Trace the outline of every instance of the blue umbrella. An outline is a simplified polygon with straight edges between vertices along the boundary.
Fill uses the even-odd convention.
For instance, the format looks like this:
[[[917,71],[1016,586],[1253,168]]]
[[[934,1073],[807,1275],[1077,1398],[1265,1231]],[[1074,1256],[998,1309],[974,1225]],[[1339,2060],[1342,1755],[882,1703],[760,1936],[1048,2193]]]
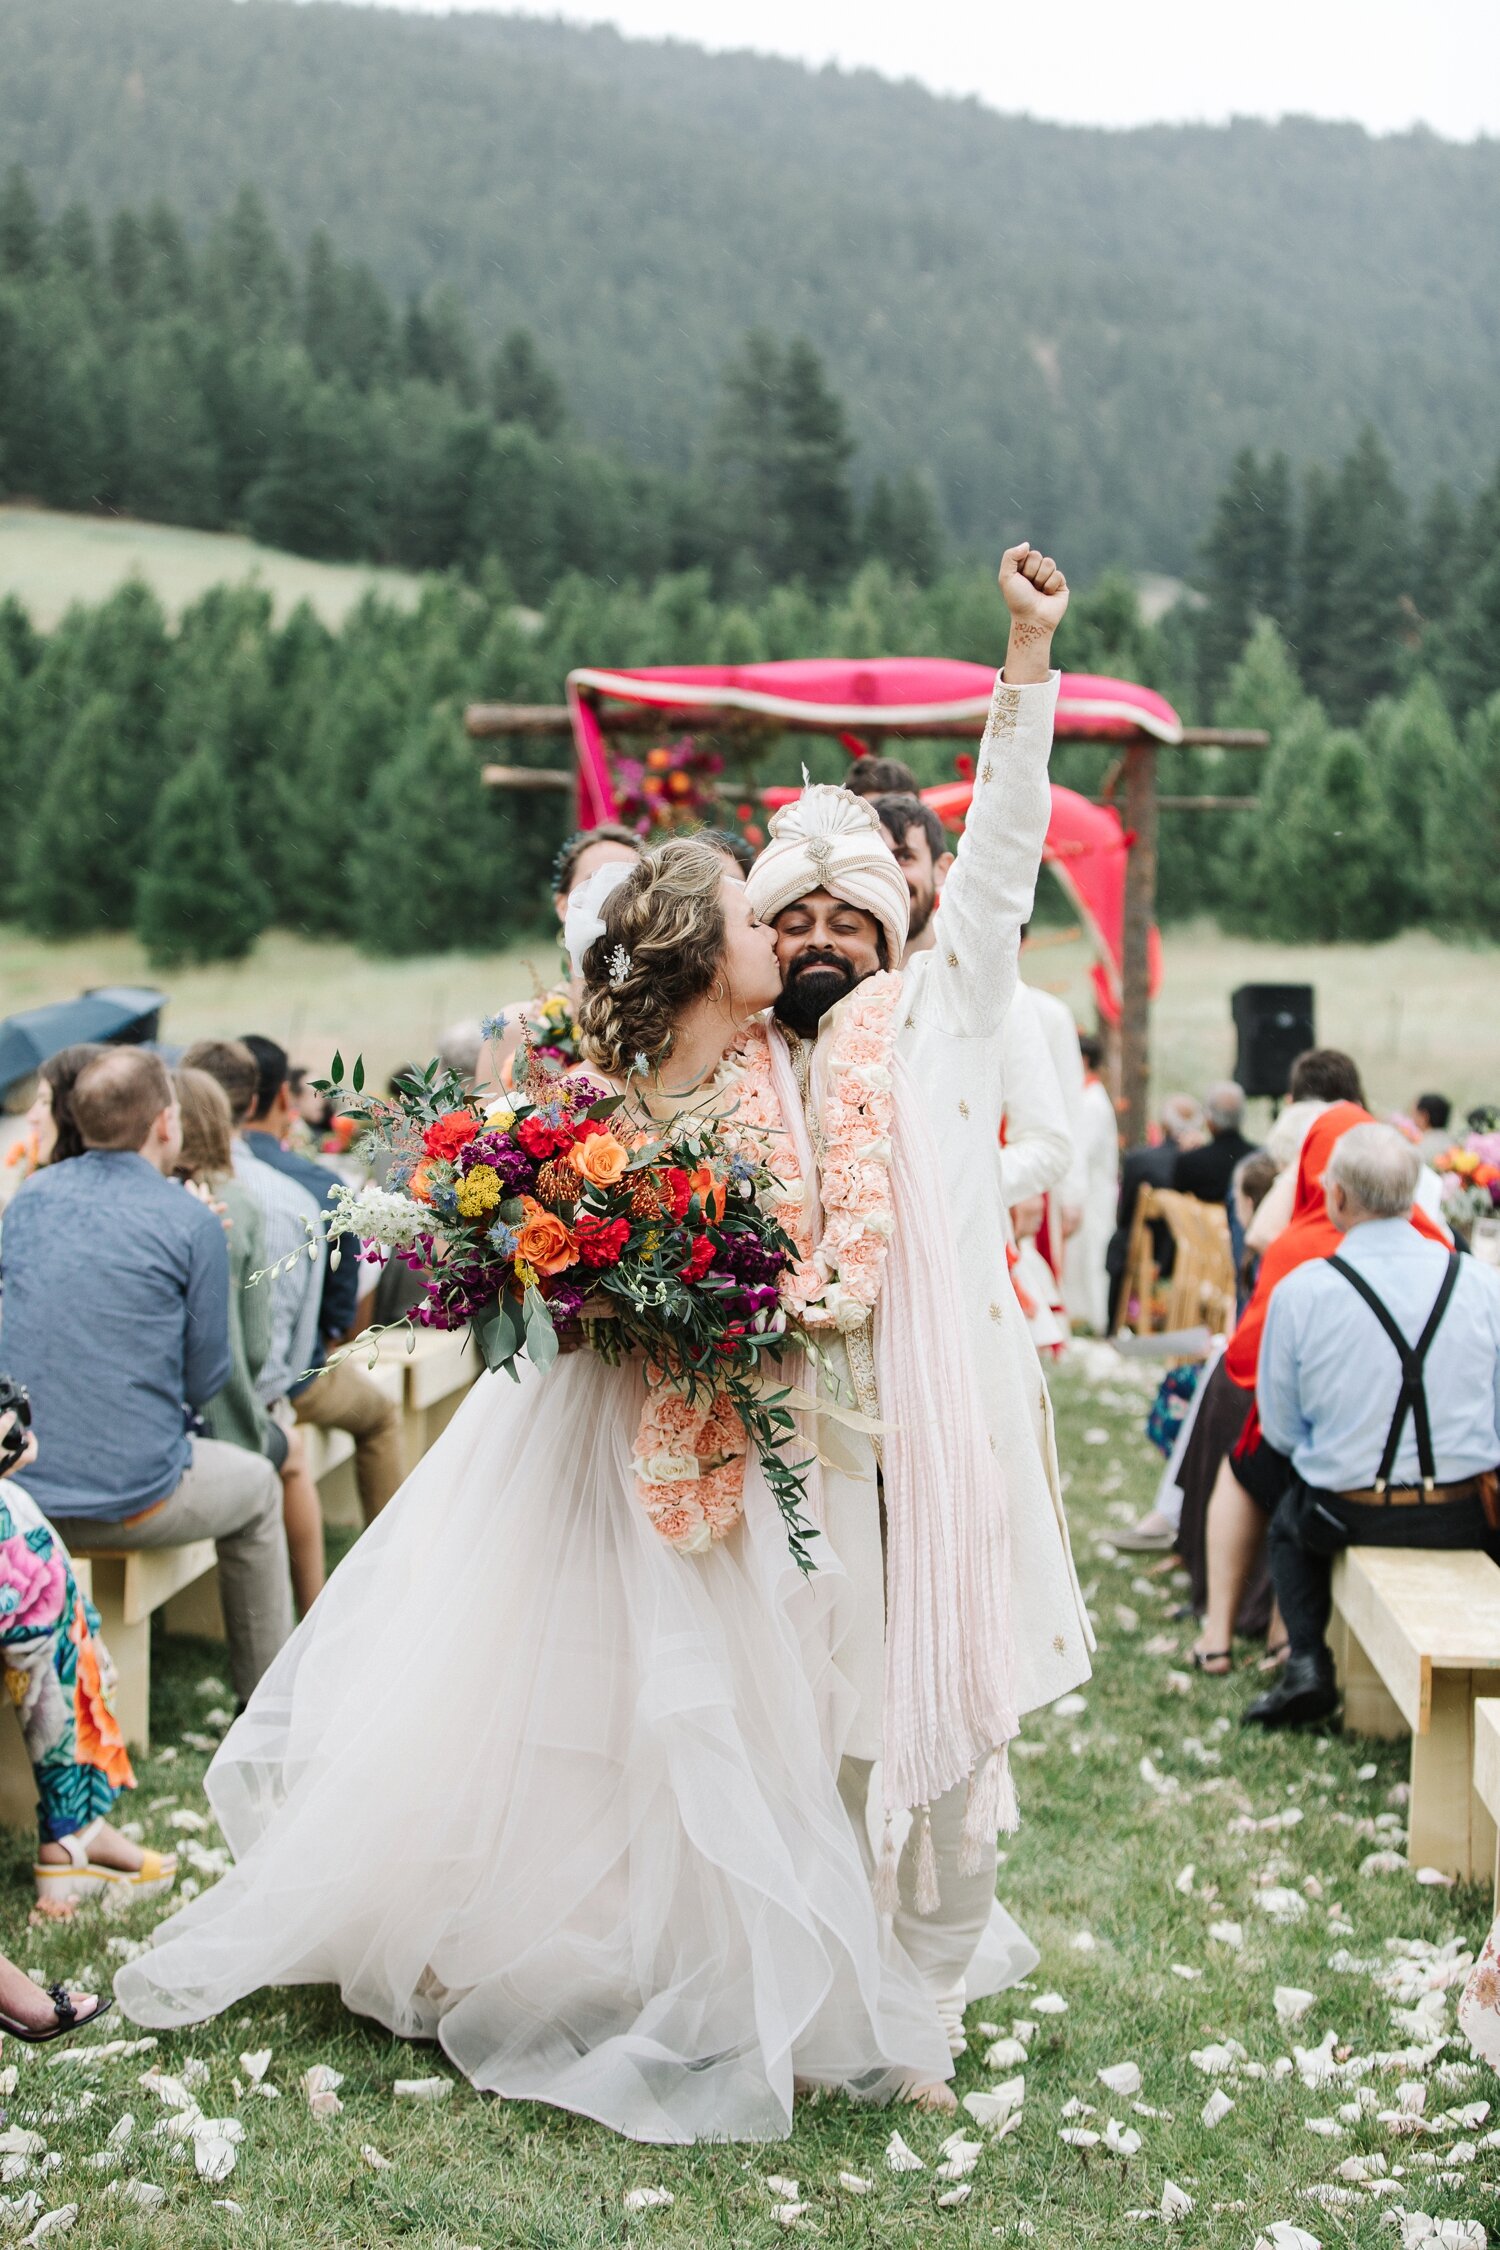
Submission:
[[[136,1044],[154,1040],[167,995],[153,988],[106,987],[92,989],[75,999],[23,1011],[0,1021],[0,1094],[35,1073],[43,1062],[67,1046],[83,1042]]]

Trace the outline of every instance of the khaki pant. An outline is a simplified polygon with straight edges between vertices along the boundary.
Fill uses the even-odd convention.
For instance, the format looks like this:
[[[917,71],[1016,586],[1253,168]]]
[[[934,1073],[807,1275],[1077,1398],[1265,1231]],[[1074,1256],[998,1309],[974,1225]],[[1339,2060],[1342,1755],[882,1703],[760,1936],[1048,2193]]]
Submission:
[[[941,1901],[933,1915],[920,1915],[915,1908],[917,1836],[915,1822],[899,1861],[900,1903],[893,1918],[893,1933],[930,1989],[951,2043],[962,2040],[966,1973],[987,1926],[995,1896],[999,1846],[991,1843],[979,1873],[967,1876],[958,1870],[969,1785],[965,1780],[931,1804],[930,1819]],[[873,1885],[877,1863],[866,1818],[872,1770],[871,1761],[846,1756],[840,1763],[838,1787]]]
[[[368,1524],[385,1506],[404,1480],[405,1469],[400,1414],[395,1404],[348,1357],[336,1365],[324,1368],[293,1402],[298,1423],[345,1430],[355,1441],[355,1472],[362,1511]]]
[[[135,1522],[111,1522],[98,1519],[58,1519],[52,1527],[70,1551],[84,1556],[94,1549],[138,1549],[185,1545],[204,1538],[215,1541],[231,1674],[238,1700],[244,1704],[294,1627],[280,1478],[266,1457],[225,1442],[195,1437],[189,1466],[174,1493]]]

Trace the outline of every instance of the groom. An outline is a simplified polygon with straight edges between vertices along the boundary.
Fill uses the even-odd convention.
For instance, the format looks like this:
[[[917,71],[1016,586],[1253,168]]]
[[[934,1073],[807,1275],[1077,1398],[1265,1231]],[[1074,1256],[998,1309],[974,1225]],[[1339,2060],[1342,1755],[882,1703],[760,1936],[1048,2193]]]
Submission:
[[[836,1655],[858,1698],[839,1784],[863,1845],[872,1765],[892,1766],[902,1722],[915,1709],[951,1743],[959,1676],[987,1651],[946,1649],[947,1612],[973,1605],[967,1570],[945,1588],[930,1555],[955,1535],[922,1523],[948,1496],[933,1486],[958,1481],[973,1499],[998,1466],[1002,1614],[970,1617],[971,1638],[1003,1640],[1008,1674],[999,1697],[1016,1714],[1050,1702],[1088,1676],[1092,1641],[1048,1462],[1044,1388],[1010,1279],[995,1150],[1001,1111],[1001,1037],[1017,982],[1021,927],[1029,917],[1050,808],[1047,769],[1059,675],[1050,670],[1050,646],[1069,592],[1053,561],[1023,543],[1004,554],[999,581],[1010,617],[1009,645],[980,751],[966,830],[934,921],[935,943],[902,966],[908,923],[908,886],[870,807],[843,790],[814,787],[771,820],[771,840],[748,877],[751,907],[776,928],[784,988],[775,1017],[801,1097],[827,1211],[840,1158],[824,1133],[845,1064],[838,1043],[861,988],[895,992],[893,1143],[924,1152],[932,1228],[896,1195],[893,1219],[870,1221],[896,1237],[871,1318],[843,1290],[823,1358],[833,1377],[887,1433],[877,1442],[830,1418],[819,1427],[828,1536],[852,1583],[852,1623]],[[895,1933],[929,1984],[956,2053],[963,2050],[963,2006],[1027,1973],[1037,1959],[1016,1940],[1007,1954],[984,1944],[995,1896],[996,1830],[1010,1799],[1001,1754],[924,1803],[898,1793],[894,1801],[918,1807],[899,1866],[875,1883],[894,1912]],[[898,1284],[913,1268],[898,1255],[904,1230],[943,1244],[938,1337],[929,1413],[914,1413],[895,1328],[911,1324]],[[953,1440],[934,1447],[932,1428],[963,1417],[952,1383],[974,1399],[985,1462],[952,1479]],[[912,1486],[915,1541],[898,1518],[892,1459]],[[893,1436],[898,1374],[914,1431]],[[935,1690],[922,1671],[942,1667]],[[899,1579],[923,1571],[915,1591]]]

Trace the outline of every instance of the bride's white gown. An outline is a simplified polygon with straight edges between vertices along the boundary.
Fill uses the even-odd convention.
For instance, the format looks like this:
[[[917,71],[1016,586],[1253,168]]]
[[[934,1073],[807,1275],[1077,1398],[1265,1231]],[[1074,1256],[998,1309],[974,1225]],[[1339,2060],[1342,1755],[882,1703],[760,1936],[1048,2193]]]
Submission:
[[[743,1524],[705,1557],[680,1557],[653,1532],[634,1494],[630,1453],[641,1401],[640,1376],[580,1352],[541,1377],[484,1376],[442,1438],[341,1565],[214,1758],[206,1787],[237,1866],[159,1929],[153,1949],[120,1971],[115,1988],[127,2016],[163,2029],[217,2014],[264,1984],[336,1983],[349,2007],[404,2036],[434,2040],[479,2089],[557,2104],[645,2141],[780,2137],[790,2129],[794,2075],[878,2098],[952,2068],[933,1997],[875,1912],[868,1877],[834,1781],[853,1698],[831,1658],[847,1584],[831,1555],[810,1582],[792,1565],[776,1505],[751,1458]],[[1001,1964],[983,1990],[1026,1970],[1036,1959],[997,1908]]]

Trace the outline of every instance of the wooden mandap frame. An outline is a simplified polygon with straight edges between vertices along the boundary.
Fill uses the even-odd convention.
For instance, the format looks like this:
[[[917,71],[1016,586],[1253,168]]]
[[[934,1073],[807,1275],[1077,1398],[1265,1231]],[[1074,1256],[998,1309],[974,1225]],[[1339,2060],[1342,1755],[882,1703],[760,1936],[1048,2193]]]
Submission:
[[[624,671],[581,669],[569,675],[565,706],[476,703],[466,713],[467,732],[478,741],[571,739],[575,760],[571,771],[491,763],[482,776],[491,787],[573,793],[581,827],[617,816],[610,743],[684,733],[742,753],[787,733],[833,735],[853,754],[923,741],[977,741],[984,731],[995,675],[988,667],[942,659],[886,658],[863,660],[801,660],[736,667],[679,667]],[[1252,807],[1254,797],[1160,795],[1156,779],[1157,753],[1163,746],[1263,750],[1269,738],[1259,730],[1186,728],[1163,698],[1138,684],[1091,675],[1063,674],[1057,712],[1056,739],[1106,745],[1116,754],[1097,799],[1055,786],[1045,859],[1074,903],[1096,955],[1094,981],[1102,1017],[1118,1032],[1120,1109],[1127,1146],[1144,1141],[1148,1119],[1150,1006],[1159,961],[1154,924],[1158,815],[1161,810],[1226,811]],[[961,828],[971,784],[960,779],[922,791],[948,827]],[[795,789],[725,789],[726,803],[753,797],[773,807],[796,795]]]

